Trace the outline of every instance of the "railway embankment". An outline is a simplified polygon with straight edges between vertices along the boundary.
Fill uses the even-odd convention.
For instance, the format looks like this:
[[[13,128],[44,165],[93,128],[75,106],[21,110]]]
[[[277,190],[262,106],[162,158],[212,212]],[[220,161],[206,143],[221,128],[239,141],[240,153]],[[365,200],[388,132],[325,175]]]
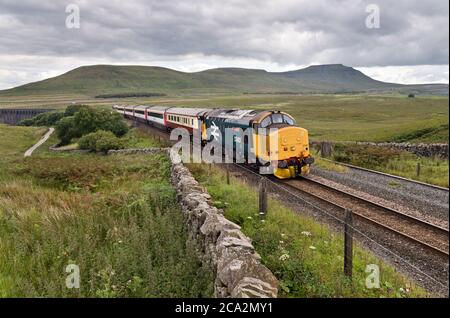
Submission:
[[[277,297],[278,291],[278,281],[269,269],[260,263],[260,257],[247,236],[243,234],[239,226],[225,218],[222,211],[211,204],[211,197],[198,183],[187,168],[182,164],[180,156],[174,151],[164,148],[151,148],[149,149],[128,149],[111,151],[107,154],[135,154],[139,153],[150,154],[164,152],[168,153],[171,161],[172,183],[176,190],[178,200],[185,218],[190,239],[196,243],[198,253],[203,265],[212,269],[215,274],[214,293],[216,297]]]

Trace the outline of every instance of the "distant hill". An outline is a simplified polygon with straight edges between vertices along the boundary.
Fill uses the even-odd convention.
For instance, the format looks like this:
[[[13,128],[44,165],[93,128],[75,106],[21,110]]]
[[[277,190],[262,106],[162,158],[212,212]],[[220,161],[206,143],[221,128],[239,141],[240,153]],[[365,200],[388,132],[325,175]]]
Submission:
[[[361,93],[366,92],[377,93],[394,92],[439,95],[448,95],[448,84],[403,85],[383,82],[372,79],[354,68],[338,64],[316,65],[299,70],[284,72],[268,72],[264,70],[235,68],[220,68],[191,73],[182,72],[160,67],[142,66],[123,66],[105,65],[83,66],[56,77],[20,86],[12,89],[0,91],[0,96],[8,96],[38,94],[84,94],[92,96],[103,94],[122,93],[227,93],[277,93],[281,92],[298,93]]]

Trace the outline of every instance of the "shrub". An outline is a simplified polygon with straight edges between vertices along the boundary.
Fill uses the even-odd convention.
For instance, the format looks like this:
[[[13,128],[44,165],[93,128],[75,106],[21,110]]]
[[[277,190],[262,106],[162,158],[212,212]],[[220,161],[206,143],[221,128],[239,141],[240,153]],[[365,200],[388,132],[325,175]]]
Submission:
[[[122,119],[120,114],[111,112],[106,110],[98,110],[83,106],[79,106],[79,110],[75,112],[73,116],[65,117],[59,122],[56,128],[58,136],[61,140],[61,144],[67,144],[74,138],[79,138],[85,135],[101,130],[112,132],[115,136],[120,137],[124,135],[128,132],[128,127]],[[71,113],[75,110],[73,106],[68,113]]]
[[[95,96],[95,98],[99,99],[100,98],[120,98],[139,97],[159,97],[166,96],[166,94],[162,93],[119,93],[115,94],[104,94]]]
[[[109,136],[104,136],[98,139],[96,145],[96,151],[99,152],[106,153],[110,150],[115,150],[123,148],[122,141],[111,133]]]
[[[65,117],[60,120],[56,126],[56,131],[57,135],[60,140],[62,145],[65,145],[71,142],[72,138],[80,137],[78,134],[75,124],[75,121],[73,116],[69,116],[71,117]]]
[[[18,125],[27,126],[52,126],[56,124],[60,119],[64,117],[64,113],[60,112],[45,112],[47,113],[42,113],[30,119],[26,119],[21,121]]]
[[[88,134],[84,136],[79,140],[78,144],[81,149],[106,153],[110,150],[114,150],[123,148],[123,144],[121,140],[115,136],[112,132],[100,130],[93,133]]]
[[[88,134],[82,137],[78,140],[78,144],[80,149],[87,150],[95,151],[96,149],[96,143],[99,136],[99,133],[103,131],[96,131],[98,132]]]
[[[398,159],[402,153],[402,152],[398,150],[367,145],[352,145],[334,144],[334,150],[333,159],[337,161],[351,164],[355,165],[369,168],[379,166],[388,161],[392,159]]]
[[[128,130],[128,126],[126,124],[122,119],[120,114],[105,110],[95,110],[91,108],[84,108],[77,112],[74,116],[74,121],[80,136],[99,130],[111,131],[115,136],[120,137],[126,134]]]
[[[67,106],[67,107],[64,113],[64,116],[67,117],[75,115],[75,113],[79,112],[81,109],[85,109],[89,107],[90,106],[79,104],[73,104],[75,105],[71,105]]]
[[[30,119],[25,119],[20,121],[18,125],[21,126],[33,126],[34,122],[34,119],[32,118],[28,118]]]

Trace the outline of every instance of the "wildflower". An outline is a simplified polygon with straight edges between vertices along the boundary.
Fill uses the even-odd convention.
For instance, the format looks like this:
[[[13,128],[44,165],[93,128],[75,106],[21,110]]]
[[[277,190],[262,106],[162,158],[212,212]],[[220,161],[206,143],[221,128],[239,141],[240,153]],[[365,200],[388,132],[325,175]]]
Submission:
[[[279,259],[279,260],[284,261],[288,259],[289,259],[289,255],[288,254],[284,254],[280,256]]]
[[[301,234],[307,236],[311,236],[311,233],[308,231],[302,231]]]
[[[254,219],[250,216],[248,216],[247,219],[252,220],[250,219]]]
[[[284,244],[284,241],[282,240],[279,241],[280,244]]]
[[[312,250],[316,250],[316,247],[315,247],[311,245],[311,246],[308,247]]]
[[[283,233],[281,233],[281,237],[285,238],[286,236],[287,238],[287,235]]]

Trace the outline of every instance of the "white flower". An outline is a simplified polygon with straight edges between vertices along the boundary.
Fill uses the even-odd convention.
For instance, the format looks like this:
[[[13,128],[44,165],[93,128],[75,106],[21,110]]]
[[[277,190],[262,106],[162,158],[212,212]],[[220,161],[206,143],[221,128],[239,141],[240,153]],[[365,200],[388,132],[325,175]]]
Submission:
[[[281,237],[285,238],[286,236],[287,238],[287,235],[283,233],[281,233]]]
[[[247,219],[251,219],[249,220],[254,219],[250,216],[248,216]]]
[[[307,236],[311,236],[311,233],[308,231],[302,231],[301,234]]]
[[[280,256],[279,259],[279,260],[284,261],[288,259],[289,259],[289,255],[288,254],[284,254]]]
[[[312,250],[316,250],[316,247],[315,247],[311,245],[311,246],[308,247]]]
[[[279,242],[280,244],[284,244],[284,241],[280,240]]]

